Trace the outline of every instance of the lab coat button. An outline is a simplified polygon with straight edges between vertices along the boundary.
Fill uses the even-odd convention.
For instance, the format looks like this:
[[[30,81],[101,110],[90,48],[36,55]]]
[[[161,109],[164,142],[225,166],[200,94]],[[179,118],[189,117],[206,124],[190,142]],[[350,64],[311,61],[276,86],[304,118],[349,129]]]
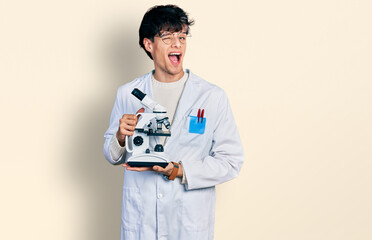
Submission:
[[[162,198],[163,196],[160,192],[158,195],[158,199]]]

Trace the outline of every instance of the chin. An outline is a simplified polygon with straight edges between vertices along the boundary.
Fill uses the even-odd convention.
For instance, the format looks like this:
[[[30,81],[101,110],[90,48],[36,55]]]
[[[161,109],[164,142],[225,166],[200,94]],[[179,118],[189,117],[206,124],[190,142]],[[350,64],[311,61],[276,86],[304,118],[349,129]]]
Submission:
[[[183,72],[183,68],[182,65],[177,66],[173,66],[173,65],[169,68],[168,69],[168,73],[173,74],[171,75],[176,75],[182,72]]]
[[[182,67],[179,69],[175,70],[170,73],[173,75],[177,75],[183,72],[183,68]]]

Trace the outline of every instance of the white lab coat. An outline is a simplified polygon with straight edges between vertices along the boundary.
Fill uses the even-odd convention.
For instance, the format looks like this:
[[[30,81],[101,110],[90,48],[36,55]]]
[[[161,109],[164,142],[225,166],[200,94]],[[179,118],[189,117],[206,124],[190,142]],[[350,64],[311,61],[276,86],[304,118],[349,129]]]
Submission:
[[[125,170],[124,176],[121,231],[121,240],[153,240],[157,239],[182,240],[213,240],[214,228],[215,194],[215,185],[228,181],[236,177],[240,170],[244,159],[243,150],[227,97],[223,90],[188,71],[189,76],[177,108],[171,128],[172,136],[167,139],[164,148],[171,161],[177,162],[181,161],[187,178],[187,184],[181,184],[180,178],[170,181],[160,174],[152,171],[138,172]],[[131,153],[124,153],[122,158],[117,162],[112,159],[110,152],[110,142],[118,128],[119,120],[123,114],[133,114],[144,105],[130,93],[133,89],[137,88],[152,97],[151,72],[119,88],[117,94],[110,121],[110,125],[105,134],[104,153],[107,160],[113,164],[120,164],[129,157]],[[188,133],[189,115],[196,116],[199,108],[205,109],[204,114],[206,121],[204,134]]]

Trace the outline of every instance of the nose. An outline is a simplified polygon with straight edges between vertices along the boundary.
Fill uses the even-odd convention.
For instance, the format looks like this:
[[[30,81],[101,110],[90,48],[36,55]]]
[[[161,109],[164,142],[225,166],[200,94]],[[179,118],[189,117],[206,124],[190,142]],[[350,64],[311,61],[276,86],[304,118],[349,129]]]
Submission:
[[[174,39],[172,45],[173,47],[180,48],[182,44],[181,43],[178,36],[174,36]]]

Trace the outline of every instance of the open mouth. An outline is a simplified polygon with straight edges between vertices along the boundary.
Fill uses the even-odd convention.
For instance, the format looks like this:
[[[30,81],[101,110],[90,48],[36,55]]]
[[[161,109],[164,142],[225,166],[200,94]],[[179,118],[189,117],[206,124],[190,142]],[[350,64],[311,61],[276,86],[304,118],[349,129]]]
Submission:
[[[168,56],[170,60],[172,63],[177,65],[178,64],[179,64],[181,57],[182,54],[180,53],[170,53]]]

